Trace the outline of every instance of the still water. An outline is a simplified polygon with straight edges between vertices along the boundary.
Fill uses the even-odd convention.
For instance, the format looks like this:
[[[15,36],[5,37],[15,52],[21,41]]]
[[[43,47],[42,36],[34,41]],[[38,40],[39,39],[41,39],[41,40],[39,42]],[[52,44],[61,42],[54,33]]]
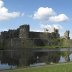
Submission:
[[[0,62],[0,70],[9,69],[13,69],[17,67],[15,66],[14,66],[6,64],[1,64],[1,60]],[[67,49],[69,48],[62,48],[64,49],[60,49],[60,51],[70,51],[71,52],[69,56],[71,62],[72,60],[72,48]],[[60,62],[66,62],[65,59],[65,57],[61,56],[60,57],[59,63]],[[41,64],[43,65],[42,62]],[[46,51],[47,51],[47,50],[46,49]]]
[[[6,64],[0,64],[0,70],[9,69],[13,69],[17,67],[15,66],[14,66]],[[61,56],[59,61],[60,63],[65,62],[66,62],[64,57]],[[72,61],[72,54],[70,54],[69,57],[70,57],[70,61]],[[42,65],[45,63],[42,63],[40,64],[39,65],[43,64]],[[37,65],[37,64],[36,63],[36,65]]]
[[[7,64],[0,64],[0,70],[9,69],[13,69],[17,67],[15,66],[11,66]]]
[[[65,57],[61,56],[59,62],[66,62],[65,59]],[[70,61],[72,61],[72,54],[69,55]]]

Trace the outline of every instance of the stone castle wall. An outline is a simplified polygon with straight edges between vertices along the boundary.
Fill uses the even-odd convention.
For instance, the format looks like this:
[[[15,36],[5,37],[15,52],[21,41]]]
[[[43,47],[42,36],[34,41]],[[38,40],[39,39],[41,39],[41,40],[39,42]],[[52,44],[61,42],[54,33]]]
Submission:
[[[24,43],[24,44],[31,44],[31,47],[32,45],[34,46],[34,45],[44,45],[44,44],[47,45],[48,44],[49,45],[51,42],[52,39],[56,39],[60,37],[58,32],[58,30],[56,30],[54,29],[54,32],[50,33],[49,32],[31,32],[30,29],[29,25],[23,25],[19,27],[17,30],[9,30],[9,31],[4,31],[4,32],[1,32],[1,39],[3,39],[4,42],[6,42],[4,40],[6,40],[7,42],[10,45],[11,42],[10,42],[11,40],[14,41],[13,45],[14,45],[15,48],[16,46],[14,44],[17,44],[18,43],[19,45],[17,47],[19,47],[20,44],[23,44]],[[20,39],[21,41],[19,41]],[[22,42],[24,42],[22,43]],[[21,43],[19,44],[19,43]],[[9,42],[9,43],[8,42]],[[34,44],[34,45],[33,45]],[[25,47],[26,47],[26,46]]]

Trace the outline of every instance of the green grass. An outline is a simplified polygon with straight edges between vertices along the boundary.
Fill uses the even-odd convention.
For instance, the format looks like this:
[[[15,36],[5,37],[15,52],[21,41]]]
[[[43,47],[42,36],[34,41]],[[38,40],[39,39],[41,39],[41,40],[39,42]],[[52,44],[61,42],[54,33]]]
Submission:
[[[38,67],[34,67],[24,68],[12,70],[0,71],[1,72],[72,72],[72,61],[71,63],[67,63],[59,64],[50,65]]]
[[[45,48],[52,49],[63,48],[71,48],[68,46],[69,47],[65,46],[33,46],[33,48]],[[31,46],[31,48],[32,48],[32,47]]]

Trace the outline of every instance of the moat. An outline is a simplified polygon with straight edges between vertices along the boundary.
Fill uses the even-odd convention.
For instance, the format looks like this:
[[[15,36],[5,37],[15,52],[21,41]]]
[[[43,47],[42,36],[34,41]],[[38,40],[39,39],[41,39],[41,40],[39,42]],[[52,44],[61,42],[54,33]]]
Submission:
[[[58,51],[60,53],[67,52],[68,54],[67,55],[70,54],[69,55],[70,61],[72,61],[72,48],[66,48],[54,49],[49,49],[45,48],[39,49],[39,48],[35,50],[36,57],[35,55],[36,58],[35,59],[36,59],[34,63],[30,64],[30,66],[34,66],[37,65],[35,66],[39,65],[36,63],[43,63],[47,64],[45,62],[40,60],[41,57],[43,56],[44,59],[44,55],[43,54],[45,53],[52,52],[53,56],[50,55],[52,57],[54,56],[54,54],[58,54]],[[66,56],[66,55],[61,54],[60,55],[54,58],[56,62],[56,60],[57,58],[58,63],[61,62],[59,63],[66,62],[67,62],[65,58]],[[8,63],[4,63],[6,64],[0,64],[0,70],[5,69],[11,69],[11,66],[13,68],[17,68],[17,66],[15,65],[8,65]],[[53,59],[53,57],[52,60],[50,63],[52,63]],[[37,59],[38,56],[39,58]],[[55,52],[56,53],[54,53],[54,52]],[[47,59],[47,56],[46,57]],[[58,60],[58,58],[59,58],[59,59]],[[48,55],[48,56],[49,56],[49,55]],[[56,58],[56,59],[55,59],[55,58]]]

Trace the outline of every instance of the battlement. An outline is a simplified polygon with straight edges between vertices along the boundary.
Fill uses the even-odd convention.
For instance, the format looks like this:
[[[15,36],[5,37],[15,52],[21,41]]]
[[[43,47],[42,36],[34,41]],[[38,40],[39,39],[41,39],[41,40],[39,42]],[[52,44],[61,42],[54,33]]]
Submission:
[[[23,24],[25,25],[22,25],[18,28],[29,28],[29,25],[27,24]]]

